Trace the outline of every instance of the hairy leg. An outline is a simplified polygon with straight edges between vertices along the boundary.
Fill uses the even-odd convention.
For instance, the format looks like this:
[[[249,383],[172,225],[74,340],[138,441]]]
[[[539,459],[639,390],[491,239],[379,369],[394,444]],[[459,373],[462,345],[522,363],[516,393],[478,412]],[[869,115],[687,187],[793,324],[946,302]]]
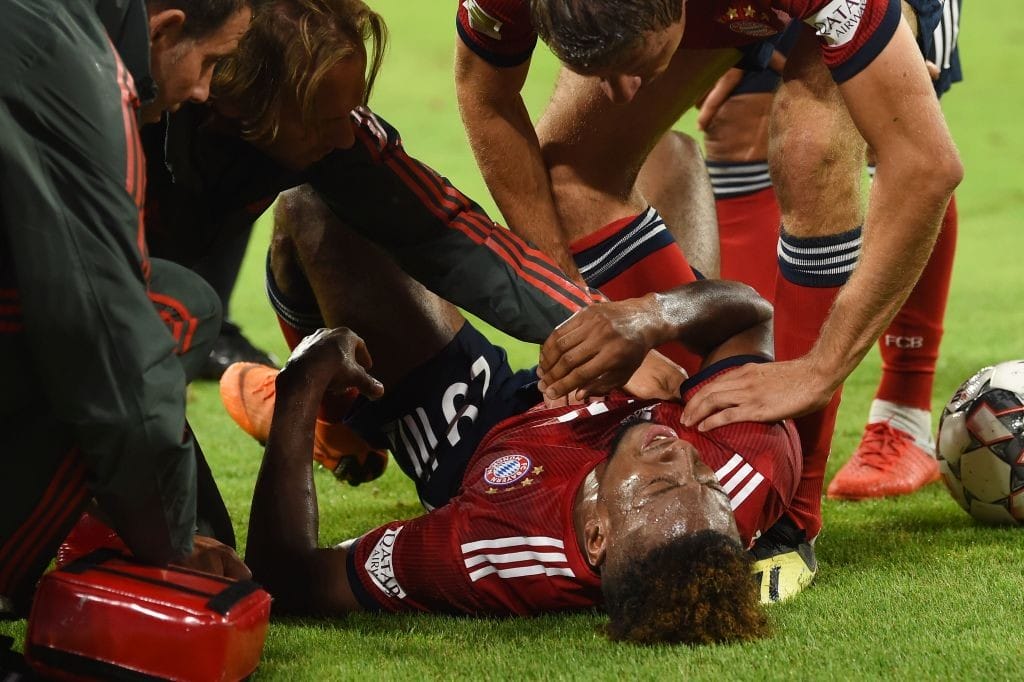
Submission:
[[[736,50],[679,50],[666,73],[642,89],[630,103],[618,106],[607,99],[597,79],[585,77],[563,69],[550,104],[537,125],[538,136],[551,179],[553,193],[566,242],[575,241],[616,220],[640,213],[651,201],[637,188],[637,178],[649,153],[680,116],[715,83],[719,76],[739,58]]]
[[[776,94],[771,118],[768,157],[785,228],[789,234],[800,238],[829,236],[848,231],[862,224],[864,214],[861,198],[861,180],[866,146],[849,115],[838,90],[820,55],[813,33],[808,29],[803,31],[787,61],[783,82]]]
[[[387,386],[392,385],[435,355],[448,344],[465,321],[455,307],[430,292],[403,272],[384,252],[343,225],[307,185],[282,193],[275,210],[274,236],[271,245],[271,270],[278,286],[286,296],[313,294],[327,326],[347,326],[364,339],[374,362],[372,373]]]
[[[719,239],[714,197],[706,168],[698,145],[692,137],[677,131],[667,131],[647,156],[637,179],[637,189],[660,213],[673,236],[682,249],[691,265],[707,278],[718,278],[720,270]]]

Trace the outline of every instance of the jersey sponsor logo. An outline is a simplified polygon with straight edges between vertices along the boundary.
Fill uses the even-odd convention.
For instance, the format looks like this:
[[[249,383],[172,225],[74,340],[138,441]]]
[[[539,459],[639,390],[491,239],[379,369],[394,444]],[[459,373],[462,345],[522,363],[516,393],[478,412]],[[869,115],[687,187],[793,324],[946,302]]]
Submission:
[[[513,454],[500,457],[489,464],[483,475],[484,481],[491,486],[502,487],[508,487],[523,479],[529,472],[532,466],[530,458],[522,454]]]
[[[546,536],[512,536],[475,541],[461,545],[465,565],[471,582],[475,582],[485,577],[493,575],[500,579],[511,579],[538,575],[576,577],[573,571],[568,565],[568,560],[564,552],[564,541]]]
[[[503,23],[492,16],[479,6],[477,0],[466,0],[462,4],[466,10],[470,25],[472,29],[489,37],[495,40],[502,40],[501,31]]]
[[[406,593],[396,578],[393,560],[395,543],[404,526],[400,526],[394,529],[386,530],[370,553],[364,565],[365,570],[374,584],[384,593],[394,598],[402,599],[406,598]]]
[[[716,21],[725,25],[733,32],[754,37],[765,37],[777,34],[780,29],[771,23],[771,16],[765,12],[758,9],[748,2],[744,3],[734,3],[724,10],[716,17]]]
[[[715,472],[716,476],[724,491],[729,496],[731,503],[731,509],[735,511],[742,504],[764,483],[765,479],[763,475],[755,470],[740,454],[736,453],[729,461]]]
[[[859,26],[869,0],[834,0],[804,21],[815,29],[817,36],[821,38],[831,47],[837,47],[845,45],[853,39]]]

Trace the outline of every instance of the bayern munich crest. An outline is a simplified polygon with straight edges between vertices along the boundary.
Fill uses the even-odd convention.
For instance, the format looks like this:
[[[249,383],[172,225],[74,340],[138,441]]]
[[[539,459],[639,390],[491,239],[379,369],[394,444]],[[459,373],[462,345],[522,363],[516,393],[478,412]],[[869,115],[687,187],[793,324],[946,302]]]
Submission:
[[[518,454],[513,454],[500,457],[494,460],[486,469],[483,476],[485,482],[491,486],[506,487],[514,484],[524,478],[529,472],[532,467],[532,461],[526,455]]]

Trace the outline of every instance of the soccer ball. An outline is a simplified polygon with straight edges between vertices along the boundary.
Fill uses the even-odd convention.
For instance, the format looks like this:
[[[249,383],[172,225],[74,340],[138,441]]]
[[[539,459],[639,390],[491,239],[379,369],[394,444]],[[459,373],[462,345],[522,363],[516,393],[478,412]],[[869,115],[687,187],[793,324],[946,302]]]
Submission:
[[[980,521],[995,524],[1024,524],[1024,360],[1017,360],[982,369],[960,386],[944,408],[938,431],[937,455],[944,482],[954,499],[972,516]]]

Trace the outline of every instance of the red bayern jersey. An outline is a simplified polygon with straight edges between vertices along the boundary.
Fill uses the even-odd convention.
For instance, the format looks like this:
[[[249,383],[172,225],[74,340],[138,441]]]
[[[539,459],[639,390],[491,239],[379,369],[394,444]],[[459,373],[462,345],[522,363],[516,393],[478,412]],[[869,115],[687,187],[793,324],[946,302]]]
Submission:
[[[363,535],[349,551],[349,580],[358,599],[369,610],[444,612],[499,615],[525,615],[595,606],[600,603],[600,578],[580,551],[572,518],[575,496],[586,475],[608,455],[608,447],[624,420],[636,414],[655,422],[669,425],[698,448],[702,459],[714,469],[730,498],[743,542],[748,543],[780,517],[796,489],[801,467],[798,441],[791,423],[730,425],[705,434],[679,426],[680,404],[633,400],[621,394],[588,405],[547,409],[540,406],[497,425],[480,444],[464,475],[462,488],[449,504],[415,519],[390,523]],[[690,395],[708,375],[701,374],[691,381],[686,395]]]
[[[738,47],[756,42],[781,32],[792,17],[811,25],[817,33],[825,61],[839,82],[846,80],[860,71],[878,55],[894,33],[901,16],[899,0],[688,0],[685,4],[686,26],[681,48],[693,49]],[[515,66],[529,59],[537,39],[530,17],[528,0],[460,0],[457,18],[457,29],[464,43],[483,59],[497,66]]]

